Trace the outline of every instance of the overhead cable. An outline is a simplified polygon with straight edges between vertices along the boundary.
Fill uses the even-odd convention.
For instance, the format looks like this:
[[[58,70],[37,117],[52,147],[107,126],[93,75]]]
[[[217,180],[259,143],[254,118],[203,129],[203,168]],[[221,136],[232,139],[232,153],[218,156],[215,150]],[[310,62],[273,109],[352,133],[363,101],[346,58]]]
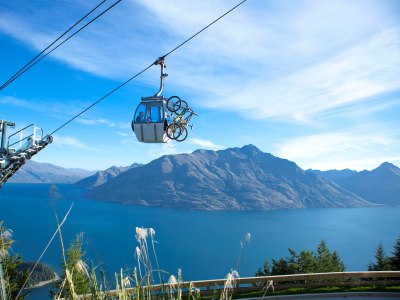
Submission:
[[[64,40],[52,49],[46,53],[45,52],[61,39],[69,32],[85,19],[102,5],[109,0],[104,0],[101,2],[84,16],[73,25],[48,46],[37,55],[24,66],[4,83],[0,87],[0,91],[6,87],[14,81],[47,56],[62,45],[81,31],[100,17],[110,10],[115,6],[123,0],[119,0],[103,11],[79,29],[77,30]]]
[[[234,10],[247,1],[248,0],[243,0],[238,4],[206,26],[180,44],[164,55],[159,58],[153,63],[148,66],[130,78],[112,90],[98,100],[66,122],[49,134],[52,135],[80,116],[91,108],[107,98],[112,94],[143,73],[149,69],[154,65],[158,63],[159,59],[163,59],[171,54],[198,35],[208,28],[227,15]]]

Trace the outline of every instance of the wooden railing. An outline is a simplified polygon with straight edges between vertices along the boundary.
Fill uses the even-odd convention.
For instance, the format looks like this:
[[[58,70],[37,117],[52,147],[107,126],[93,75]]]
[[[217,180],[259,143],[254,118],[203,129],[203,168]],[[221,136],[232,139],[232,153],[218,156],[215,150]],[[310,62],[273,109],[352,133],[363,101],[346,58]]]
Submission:
[[[270,292],[274,291],[287,289],[295,287],[299,288],[322,287],[326,287],[330,286],[341,287],[347,286],[351,287],[358,286],[400,286],[400,271],[372,271],[368,272],[344,272],[322,273],[297,274],[291,275],[267,276],[237,278],[233,283],[233,293],[242,293],[260,291],[264,291],[268,285]],[[179,285],[183,294],[188,294],[190,286],[200,289],[202,297],[208,295],[215,293],[221,293],[227,280],[225,279],[215,279],[213,280],[192,281],[182,282]],[[155,292],[160,291],[167,291],[171,288],[170,284],[150,286],[151,291]],[[105,293],[107,297],[117,296],[119,291],[113,290]],[[125,289],[129,293],[135,293],[136,287]],[[84,295],[80,299],[90,299],[90,295]],[[177,289],[177,283],[173,287]]]

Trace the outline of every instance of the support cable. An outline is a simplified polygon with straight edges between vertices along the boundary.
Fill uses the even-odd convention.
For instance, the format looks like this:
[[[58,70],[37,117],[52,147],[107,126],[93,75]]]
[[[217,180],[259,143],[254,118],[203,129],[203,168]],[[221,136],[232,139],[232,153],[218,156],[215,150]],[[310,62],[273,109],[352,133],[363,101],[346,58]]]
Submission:
[[[81,31],[100,17],[110,10],[115,6],[123,0],[117,1],[98,15],[92,19],[86,24],[72,34],[52,49],[49,52],[45,53],[47,50],[63,37],[92,13],[93,12],[108,0],[104,0],[100,3],[72,26],[42,51],[30,61],[9,79],[0,87],[0,91],[6,87],[14,81],[47,56],[62,45]]]
[[[115,92],[140,75],[149,69],[154,65],[158,64],[160,60],[164,59],[171,54],[198,35],[211,26],[231,12],[247,1],[248,0],[243,0],[238,4],[222,15],[206,26],[180,44],[164,55],[159,58],[153,63],[148,66],[141,71],[130,78],[111,91],[89,106],[69,120],[60,126],[48,135],[52,135],[80,116],[87,111],[108,97]]]
[[[26,279],[20,289],[15,299],[16,300],[18,300],[21,293],[27,284],[35,269],[40,262],[49,247],[57,234],[61,229],[61,228],[66,221],[74,205],[74,202],[73,202],[64,217],[62,221],[58,226],[56,230],[49,241],[37,260],[36,261],[33,267],[30,271]]]

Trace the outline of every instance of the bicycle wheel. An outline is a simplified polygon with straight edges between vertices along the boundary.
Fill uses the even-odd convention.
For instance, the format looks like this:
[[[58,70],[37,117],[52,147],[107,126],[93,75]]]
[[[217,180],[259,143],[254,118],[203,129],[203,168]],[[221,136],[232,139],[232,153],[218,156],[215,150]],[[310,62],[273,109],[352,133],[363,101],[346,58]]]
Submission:
[[[186,101],[185,100],[181,100],[181,104],[180,108],[176,111],[176,114],[179,114],[185,111],[186,112],[188,108],[188,105]]]
[[[178,124],[174,123],[170,124],[169,124],[167,128],[166,133],[168,137],[169,138],[174,140],[178,138],[181,134],[181,128]]]
[[[180,126],[181,130],[181,131],[180,135],[176,138],[176,141],[181,142],[182,142],[186,139],[188,135],[188,131],[186,127]]]
[[[181,107],[181,99],[177,96],[171,96],[167,101],[167,109],[172,112],[174,112],[178,111]]]

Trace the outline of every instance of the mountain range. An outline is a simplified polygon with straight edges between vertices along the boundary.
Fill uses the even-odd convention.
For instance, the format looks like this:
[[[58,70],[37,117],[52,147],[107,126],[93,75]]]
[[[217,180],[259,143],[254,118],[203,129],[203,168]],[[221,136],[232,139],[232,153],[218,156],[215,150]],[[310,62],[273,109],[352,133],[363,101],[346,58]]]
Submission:
[[[354,207],[371,206],[372,204],[353,193],[346,190],[324,177],[302,170],[293,162],[263,152],[253,145],[249,145],[241,148],[232,148],[218,151],[198,150],[190,154],[169,155],[163,156],[139,168],[132,168],[105,183],[90,190],[86,195],[89,198],[102,201],[109,201],[127,204],[207,210],[246,210],[269,209],[292,209],[326,207]]]
[[[62,167],[47,163],[40,163],[32,160],[28,160],[10,179],[8,182],[11,183],[73,183],[77,181],[92,175],[96,172],[82,169],[72,168],[62,168]]]
[[[339,184],[340,181],[352,175],[354,175],[358,173],[357,171],[348,169],[338,170],[331,170],[323,171],[317,170],[309,169],[305,171],[311,172],[320,176],[322,176],[338,184]]]
[[[106,170],[96,172],[79,169],[66,169],[54,165],[29,161],[14,176],[9,182],[52,183],[73,183],[77,187],[87,189],[86,197],[102,201],[109,201],[127,204],[206,210],[227,210],[292,209],[322,207],[359,207],[379,204],[393,206],[400,206],[400,169],[391,163],[384,163],[373,171],[336,170],[320,171],[311,169],[304,171],[293,162],[263,152],[253,145],[248,145],[241,148],[231,148],[218,151],[198,150],[190,154],[165,155],[145,165],[135,163],[126,167],[112,167]]]
[[[331,170],[327,171],[311,170],[306,170],[330,179],[331,180],[342,187],[360,196],[368,201],[393,206],[400,206],[400,168],[388,162],[384,162],[378,167],[370,171],[365,170],[359,172],[347,169],[343,170]]]
[[[139,163],[135,163],[130,166],[126,167],[119,167],[113,166],[103,171],[99,171],[97,172],[93,175],[78,181],[74,185],[80,188],[90,189],[99,186],[103,184],[122,173],[132,168],[135,168],[144,165]]]

